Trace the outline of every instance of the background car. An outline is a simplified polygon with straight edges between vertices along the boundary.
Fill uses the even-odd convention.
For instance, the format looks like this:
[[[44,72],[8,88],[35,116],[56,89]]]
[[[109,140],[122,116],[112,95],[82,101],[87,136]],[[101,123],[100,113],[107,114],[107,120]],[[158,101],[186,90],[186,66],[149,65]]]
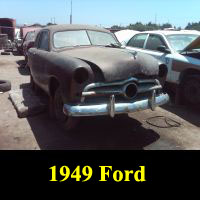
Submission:
[[[148,55],[128,53],[125,49],[120,49],[120,44],[114,35],[105,29],[91,26],[81,25],[56,25],[41,29],[36,38],[35,44],[34,48],[30,48],[28,52],[28,63],[31,73],[31,84],[36,92],[41,89],[49,95],[49,114],[56,119],[68,129],[72,129],[77,123],[78,119],[85,116],[90,116],[109,115],[113,117],[118,114],[125,114],[142,110],[149,109],[153,110],[158,106],[167,103],[169,99],[168,95],[162,92],[162,86],[158,80],[165,77],[166,73],[162,73],[166,66],[158,63],[158,60]]]
[[[8,35],[6,34],[0,34],[0,50],[3,49],[7,49],[8,45]]]
[[[40,29],[41,29],[41,27],[33,26],[24,26],[26,27],[21,27],[20,30],[20,38],[19,38],[15,40],[15,44],[17,51],[19,55],[24,55],[23,48],[23,43],[25,42],[25,38],[26,38],[28,32],[36,31]]]
[[[28,32],[25,37],[22,44],[23,50],[23,54],[25,57],[25,61],[27,64],[28,60],[28,51],[32,46],[33,48],[36,36],[40,29],[36,29],[38,30]]]
[[[192,104],[200,104],[200,37],[200,32],[196,31],[150,31],[148,32],[144,32],[137,34],[131,38],[127,44],[126,49],[131,52],[134,51],[140,52],[151,55],[158,59],[167,65],[168,71],[166,82],[174,87],[170,87],[176,92],[178,99],[184,99],[187,103]]]
[[[140,32],[139,31],[129,30],[121,30],[116,32],[115,33],[115,34],[118,40],[122,45],[126,45],[129,40],[136,34]]]

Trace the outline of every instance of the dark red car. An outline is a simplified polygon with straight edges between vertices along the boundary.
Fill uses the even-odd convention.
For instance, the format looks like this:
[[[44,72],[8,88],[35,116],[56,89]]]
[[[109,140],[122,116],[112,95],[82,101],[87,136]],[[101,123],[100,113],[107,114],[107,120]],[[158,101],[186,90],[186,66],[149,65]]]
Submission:
[[[16,46],[17,50],[20,55],[24,55],[23,49],[23,45],[25,41],[28,41],[28,38],[26,38],[30,36],[28,36],[29,34],[27,33],[32,32],[39,30],[38,31],[42,28],[38,27],[21,27],[20,30],[20,34],[22,41],[23,42],[16,42]]]
[[[35,39],[37,34],[39,31],[40,30],[34,30],[36,31],[31,31],[27,33],[24,39],[22,44],[23,50],[23,55],[25,56],[25,60],[27,64],[28,59],[28,55],[27,54],[29,49],[34,46]]]

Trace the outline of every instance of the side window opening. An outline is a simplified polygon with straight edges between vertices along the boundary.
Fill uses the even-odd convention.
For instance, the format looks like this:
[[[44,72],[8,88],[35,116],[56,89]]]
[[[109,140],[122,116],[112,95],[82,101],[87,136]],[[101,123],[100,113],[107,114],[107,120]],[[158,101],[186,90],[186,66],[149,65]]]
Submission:
[[[147,34],[137,34],[139,35],[135,35],[128,43],[127,46],[139,48],[143,48],[144,46],[145,40],[146,42]]]
[[[49,35],[47,31],[44,31],[40,33],[39,39],[38,43],[39,41],[38,45],[38,48],[44,50],[48,51],[49,49]]]
[[[40,31],[37,35],[35,42],[35,45],[33,45],[37,48],[39,48],[39,44],[42,33]]]
[[[162,37],[158,35],[149,35],[145,49],[151,50],[158,51],[157,49],[159,46],[163,46],[167,47]]]

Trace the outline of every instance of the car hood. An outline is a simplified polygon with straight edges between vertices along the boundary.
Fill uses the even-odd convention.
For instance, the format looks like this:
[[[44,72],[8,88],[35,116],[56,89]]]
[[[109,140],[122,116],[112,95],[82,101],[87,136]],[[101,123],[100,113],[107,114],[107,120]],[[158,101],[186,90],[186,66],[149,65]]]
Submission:
[[[180,52],[182,53],[183,52],[190,51],[194,49],[200,49],[200,36],[198,37],[193,41],[186,47]]]
[[[139,31],[127,30],[120,30],[122,31],[115,32],[115,34],[120,43],[125,42],[127,43],[135,34],[139,33]]]
[[[113,48],[107,47],[83,47],[79,48],[76,48],[60,52],[59,54],[74,57],[83,61],[89,64],[91,68],[96,67],[100,69],[103,75],[106,82],[126,79],[133,76],[137,74],[142,74],[147,76],[158,75],[159,72],[158,61],[151,56],[139,53],[134,55],[135,52],[131,53],[124,49]]]

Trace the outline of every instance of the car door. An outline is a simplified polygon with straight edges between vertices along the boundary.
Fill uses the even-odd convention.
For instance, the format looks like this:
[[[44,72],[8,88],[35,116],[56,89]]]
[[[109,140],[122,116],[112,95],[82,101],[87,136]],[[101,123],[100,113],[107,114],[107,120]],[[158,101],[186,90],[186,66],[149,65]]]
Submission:
[[[168,46],[167,43],[162,35],[157,34],[145,33],[147,34],[141,33],[136,35],[128,42],[126,49],[130,51],[135,51],[140,52],[151,55],[152,56],[159,60],[161,62],[167,65],[168,68],[167,81],[170,81],[172,77],[171,74],[172,59],[173,57],[171,53],[165,53],[161,51],[158,50],[159,45],[160,46],[164,46],[170,51],[171,51]]]
[[[41,35],[41,32],[39,32],[36,38],[35,42],[34,47],[29,49],[28,52],[28,65],[30,68],[31,74],[34,80],[34,82],[38,83],[39,78],[38,77],[38,66],[39,68],[38,63],[38,47]]]
[[[167,48],[168,48],[163,38],[162,37],[162,36],[154,34],[149,34],[148,39],[147,37],[147,41],[144,47],[144,52],[150,55],[151,55],[165,63],[166,63],[165,57],[166,55],[167,54],[163,52],[158,50],[158,47],[163,46]]]
[[[166,64],[168,68],[168,72],[166,80],[170,82],[174,81],[173,80],[172,69],[172,65],[173,55],[167,43],[162,35],[158,34],[149,34],[147,41],[144,47],[144,53],[151,55],[156,58],[162,63]],[[164,52],[159,50],[158,47],[159,47],[162,46],[166,48],[169,52]]]
[[[22,46],[23,54],[25,57],[25,52],[27,39],[29,33],[27,33],[23,41]]]
[[[144,47],[147,40],[148,34],[146,33],[140,33],[142,34],[137,34],[130,39],[126,46],[126,49],[130,52],[136,51],[139,52],[144,52]]]
[[[46,70],[47,62],[46,57],[47,59],[47,54],[49,54],[49,32],[48,30],[44,30],[40,32],[37,48],[37,49],[35,53],[34,59],[35,67],[34,69],[36,74],[37,74],[37,78],[36,82],[37,82],[39,86],[45,90],[46,90],[47,80],[47,78],[45,74]]]

